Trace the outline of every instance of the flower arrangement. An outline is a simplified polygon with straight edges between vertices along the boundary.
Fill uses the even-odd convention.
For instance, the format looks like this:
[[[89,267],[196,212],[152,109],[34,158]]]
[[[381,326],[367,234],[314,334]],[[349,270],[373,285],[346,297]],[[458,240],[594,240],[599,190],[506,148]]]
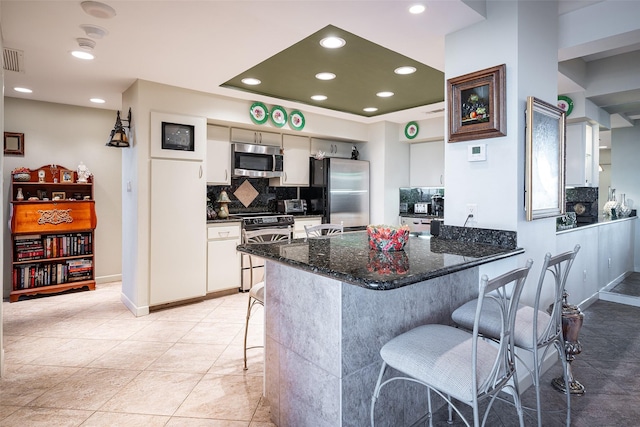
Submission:
[[[16,181],[29,181],[31,178],[31,170],[25,167],[17,167],[19,168],[15,168],[12,172],[13,178]]]
[[[405,225],[398,227],[382,225],[367,225],[367,231],[368,239],[370,248],[379,251],[399,251],[403,249],[409,237],[409,227]]]

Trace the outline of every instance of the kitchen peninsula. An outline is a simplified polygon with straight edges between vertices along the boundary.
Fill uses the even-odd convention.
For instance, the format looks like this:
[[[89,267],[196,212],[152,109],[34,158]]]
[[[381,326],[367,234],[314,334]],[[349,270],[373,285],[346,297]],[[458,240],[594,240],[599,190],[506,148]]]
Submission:
[[[445,227],[440,238],[411,237],[403,252],[386,252],[369,251],[366,232],[353,232],[331,237],[300,239],[274,244],[241,245],[237,249],[266,259],[265,344],[265,395],[270,405],[273,422],[280,426],[369,426],[369,408],[371,396],[380,366],[379,350],[389,339],[417,325],[429,323],[450,323],[450,314],[456,307],[477,296],[480,265],[523,253],[523,249],[516,248],[516,232]],[[426,390],[412,383],[396,383],[386,388],[395,396],[390,404],[382,395],[376,408],[376,425],[410,425],[425,414]]]

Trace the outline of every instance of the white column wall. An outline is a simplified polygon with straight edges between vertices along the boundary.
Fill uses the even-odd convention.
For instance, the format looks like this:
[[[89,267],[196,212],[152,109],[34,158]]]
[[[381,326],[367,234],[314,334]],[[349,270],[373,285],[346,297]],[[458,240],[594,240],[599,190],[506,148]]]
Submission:
[[[445,149],[445,220],[446,224],[462,226],[466,218],[466,203],[477,203],[477,227],[518,231],[518,245],[527,251],[516,261],[511,263],[494,263],[481,269],[481,274],[496,275],[517,264],[522,265],[526,258],[533,258],[535,263],[531,273],[532,277],[537,277],[545,252],[556,253],[555,218],[525,222],[524,201],[525,165],[525,118],[526,98],[530,95],[551,103],[557,99],[557,3],[553,1],[545,2],[514,2],[488,1],[486,21],[445,36],[445,78],[447,79],[504,63],[506,67],[506,108],[507,136],[501,137],[446,144]],[[467,146],[475,143],[487,143],[487,162],[467,162]],[[522,297],[525,302],[533,300],[535,290],[527,285]],[[469,49],[469,40],[482,40],[482,44],[491,49]]]

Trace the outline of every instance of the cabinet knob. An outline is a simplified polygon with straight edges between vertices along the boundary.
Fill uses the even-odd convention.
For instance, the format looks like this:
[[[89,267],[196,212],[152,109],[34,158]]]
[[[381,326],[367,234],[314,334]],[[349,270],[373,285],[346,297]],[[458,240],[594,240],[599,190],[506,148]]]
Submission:
[[[203,168],[201,164],[199,167],[199,178],[202,178],[203,174]]]

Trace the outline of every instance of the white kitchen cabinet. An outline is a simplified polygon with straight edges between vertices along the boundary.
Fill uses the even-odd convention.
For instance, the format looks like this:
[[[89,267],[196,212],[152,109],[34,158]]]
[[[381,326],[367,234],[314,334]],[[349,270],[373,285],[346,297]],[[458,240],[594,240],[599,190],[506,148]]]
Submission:
[[[236,128],[231,128],[231,141],[241,143],[260,144],[277,146],[281,146],[282,139],[282,135],[279,133],[267,132]]]
[[[565,186],[570,186],[589,187],[598,185],[597,181],[594,182],[594,177],[598,175],[594,170],[597,164],[597,160],[594,155],[594,141],[599,141],[599,133],[598,126],[594,126],[587,122],[579,122],[566,125],[566,170],[565,174],[566,180]]]
[[[231,179],[231,145],[229,137],[229,128],[215,125],[207,125],[207,143],[206,166],[207,183],[218,185],[230,185]]]
[[[352,148],[355,144],[352,143],[342,142],[332,140],[317,138],[311,138],[311,156],[315,156],[320,151],[324,152],[325,157],[330,157],[351,158]]]
[[[206,185],[202,161],[151,159],[150,249],[150,306],[152,306],[206,295],[206,237],[204,233],[206,226]]]
[[[207,292],[221,291],[241,287],[241,253],[236,251],[236,247],[241,243],[241,223],[224,223],[207,225]]]
[[[303,217],[294,217],[294,231],[293,229],[294,238],[306,238],[305,226],[321,225],[323,219],[320,217],[307,218]]]
[[[280,180],[280,186],[309,186],[309,174],[310,142],[308,137],[289,135],[284,134],[283,137],[283,152],[284,160],[283,169],[284,173]]]
[[[434,142],[415,143],[410,145],[410,187],[440,187],[444,185],[444,141],[438,141]]]

